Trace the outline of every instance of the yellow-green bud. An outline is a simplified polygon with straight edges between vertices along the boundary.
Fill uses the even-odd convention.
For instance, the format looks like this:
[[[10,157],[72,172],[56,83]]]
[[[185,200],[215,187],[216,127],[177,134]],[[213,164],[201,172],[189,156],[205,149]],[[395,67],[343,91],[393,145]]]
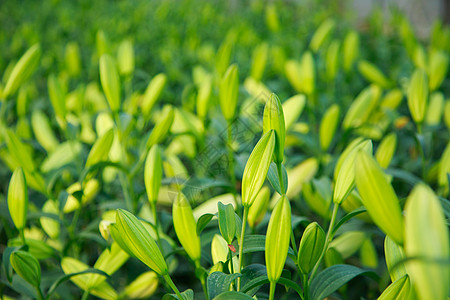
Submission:
[[[198,117],[202,120],[205,120],[206,117],[209,109],[212,90],[212,81],[211,76],[208,75],[199,84],[199,85],[196,104],[197,112]]]
[[[370,82],[378,85],[383,88],[389,88],[392,84],[390,80],[384,75],[378,67],[367,61],[363,60],[358,63],[358,69],[359,71],[366,80]]]
[[[32,128],[36,139],[43,148],[49,153],[55,149],[59,143],[53,132],[48,118],[42,111],[38,110],[33,110],[31,120],[32,124]]]
[[[313,222],[308,225],[303,233],[300,243],[298,254],[298,265],[303,274],[309,274],[318,260],[325,244],[325,233],[317,222]]]
[[[346,259],[352,255],[360,249],[364,242],[367,238],[367,234],[361,231],[347,231],[342,234],[336,238],[330,243],[330,247],[338,251],[341,255],[343,259]]]
[[[150,150],[147,156],[144,171],[144,176],[145,186],[148,198],[149,201],[156,203],[157,200],[162,178],[162,167],[163,169],[160,147],[155,143]]]
[[[15,162],[23,168],[26,172],[33,173],[36,168],[33,160],[31,151],[17,136],[12,130],[6,128],[5,135],[5,140],[8,150],[9,154],[14,158]]]
[[[294,96],[293,96],[288,99],[282,104],[284,117],[285,121],[285,127],[286,131],[297,121],[303,111],[306,102],[306,98],[303,94],[299,94]]]
[[[395,243],[389,236],[385,236],[384,246],[385,258],[388,271],[389,271],[390,277],[393,282],[399,279],[407,274],[406,268],[404,263],[400,263],[406,258],[403,248]]]
[[[52,239],[56,239],[59,235],[60,231],[60,223],[57,221],[51,218],[46,217],[42,217],[41,216],[40,221],[42,228]],[[54,200],[51,199],[47,200],[41,210],[45,213],[50,213],[55,215],[59,215],[59,210],[57,205]]]
[[[314,93],[315,89],[315,65],[314,58],[311,52],[308,51],[303,54],[300,64],[301,64],[301,78],[302,82],[303,90],[307,95],[311,95]]]
[[[319,133],[320,143],[322,150],[326,151],[330,145],[336,130],[339,123],[340,111],[340,107],[336,104],[335,104],[328,108],[323,117],[320,125],[320,129]]]
[[[147,87],[141,101],[141,107],[143,115],[148,118],[152,109],[159,98],[163,91],[167,81],[167,77],[163,72],[154,76]]]
[[[288,80],[297,92],[303,92],[302,70],[300,62],[296,60],[287,60],[284,67],[285,69],[285,74]]]
[[[163,109],[161,114],[162,116],[159,121],[154,127],[151,132],[147,142],[147,148],[150,148],[152,145],[161,143],[162,141],[167,135],[171,127],[174,120],[174,110],[172,106],[167,105]]]
[[[80,52],[78,44],[75,42],[70,42],[66,45],[65,50],[65,61],[66,67],[70,75],[75,76],[79,75],[81,70],[81,65]]]
[[[269,203],[270,195],[270,191],[268,187],[264,186],[263,186],[257,195],[253,203],[250,207],[248,211],[248,219],[247,219],[250,227],[253,228],[262,220],[267,210]]]
[[[343,66],[345,71],[348,72],[350,71],[359,54],[359,36],[357,32],[355,31],[351,31],[347,33],[343,42]]]
[[[440,51],[436,50],[431,52],[429,58],[429,65],[428,69],[429,81],[429,86],[431,92],[439,88],[445,78],[446,74],[448,70],[449,62],[449,56],[448,52]]]
[[[331,33],[335,26],[335,23],[333,19],[326,19],[318,28],[315,32],[310,42],[310,48],[313,52],[317,52],[321,46]]]
[[[114,112],[118,112],[120,108],[121,102],[121,89],[119,77],[114,59],[108,54],[103,54],[100,58],[100,76],[102,87],[107,99],[110,109]]]
[[[359,251],[360,257],[361,262],[363,266],[371,268],[377,268],[378,264],[378,255],[374,244],[370,238],[366,238],[366,239],[361,246]]]
[[[440,186],[443,186],[448,187],[448,179],[447,174],[450,173],[450,144],[449,142],[443,152],[442,156],[440,159],[438,171],[438,181]]]
[[[395,133],[391,133],[385,137],[381,142],[377,150],[375,155],[376,159],[381,167],[385,169],[388,167],[395,153],[395,152],[397,145],[397,137]]]
[[[58,122],[62,124],[63,128],[65,126],[66,112],[67,114],[66,105],[66,97],[65,92],[60,81],[54,74],[49,76],[47,84],[48,86],[48,92],[51,103],[54,111],[58,119]]]
[[[366,88],[360,92],[349,108],[344,118],[342,125],[344,129],[355,128],[362,126],[367,120],[370,116],[378,101],[379,96],[381,93],[380,87],[372,85]]]
[[[28,206],[28,192],[27,185],[25,177],[23,170],[19,166],[14,172],[11,178],[8,189],[8,199],[7,197],[8,207],[9,211],[14,224],[19,230],[23,230],[26,224],[26,218]]]
[[[134,52],[133,48],[133,44],[130,39],[129,41],[128,39],[121,42],[118,48],[117,58],[119,70],[122,75],[129,75],[133,73],[135,65]]]
[[[138,276],[135,280],[125,287],[124,295],[129,299],[143,299],[148,298],[153,295],[156,291],[158,287],[159,282],[158,275],[152,271],[148,271]]]
[[[425,122],[428,125],[432,126],[436,126],[440,124],[441,120],[444,110],[444,105],[445,101],[444,96],[441,92],[435,92],[430,95],[430,100],[426,115]]]
[[[327,50],[326,57],[326,73],[328,80],[334,80],[338,71],[339,61],[339,56],[340,44],[339,40],[336,39],[332,41]]]
[[[291,209],[289,201],[284,194],[278,201],[272,213],[268,226],[265,244],[265,258],[268,278],[270,282],[277,282],[280,277],[286,261],[289,245],[291,229]]]
[[[85,168],[89,168],[89,167],[94,165],[97,163],[107,159],[110,150],[114,139],[114,130],[110,129],[99,138],[97,140],[89,153],[85,166]]]
[[[399,89],[391,89],[383,98],[380,104],[381,108],[389,109],[391,110],[395,110],[401,103],[403,98],[403,94],[401,90]]]
[[[212,260],[214,265],[218,264],[220,262],[225,263],[228,259],[228,257],[229,249],[226,241],[221,235],[215,234],[212,240],[211,247],[211,252]]]
[[[267,60],[269,48],[268,43],[264,42],[255,47],[255,48],[253,52],[252,59],[252,63],[250,72],[250,76],[257,81],[260,81],[264,73],[265,68]]]
[[[238,100],[239,88],[239,76],[237,64],[233,64],[228,68],[223,77],[220,83],[220,91],[219,96],[221,109],[224,116],[227,121],[231,122],[234,117],[236,113],[236,109]]]
[[[110,52],[109,51],[109,41],[104,31],[103,30],[99,30],[96,35],[96,43],[97,53],[100,58],[103,54]]]
[[[401,278],[400,278],[388,286],[378,298],[377,300],[388,300],[405,299],[409,299],[409,296],[411,288],[410,280],[408,275],[406,275]]]
[[[445,124],[449,130],[450,128],[450,99],[447,99],[445,103],[444,112],[444,120]]]
[[[271,130],[273,130],[275,134],[275,145],[273,159],[275,163],[282,163],[284,154],[285,134],[285,123],[283,109],[280,99],[274,94],[271,94],[270,98],[266,103],[264,110],[263,121],[263,133],[267,133]]]
[[[196,226],[196,222],[193,215],[191,207],[188,201],[184,195],[180,192],[174,202],[172,212],[174,228],[177,236],[182,246],[189,256],[193,261],[199,261],[201,254],[200,239],[197,233]]]
[[[411,80],[409,84],[408,93],[408,106],[412,117],[415,122],[419,124],[423,122],[425,115],[427,107],[428,95],[428,79],[426,74],[423,70],[417,69],[413,74]]]
[[[265,17],[266,23],[270,31],[274,32],[278,32],[280,28],[280,25],[278,16],[276,8],[274,4],[273,3],[269,3],[266,8],[265,13]]]
[[[16,273],[33,286],[39,288],[41,279],[41,270],[40,265],[37,259],[32,255],[24,251],[19,250],[12,252],[10,258],[10,262],[12,266]]]

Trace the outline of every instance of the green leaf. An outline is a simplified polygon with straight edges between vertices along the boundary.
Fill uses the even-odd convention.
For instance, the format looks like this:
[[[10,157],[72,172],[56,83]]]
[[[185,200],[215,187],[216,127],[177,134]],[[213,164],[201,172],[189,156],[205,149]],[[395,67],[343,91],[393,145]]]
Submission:
[[[184,299],[180,299],[176,294],[167,294],[163,296],[162,300],[169,300],[173,299],[178,300],[194,300],[194,294],[193,290],[189,289],[181,293],[181,295],[183,298]]]
[[[347,214],[341,219],[339,221],[333,229],[332,236],[336,233],[339,228],[349,220],[354,217],[358,215],[367,211],[365,207],[360,207]]]
[[[233,206],[231,204],[225,205],[221,202],[219,202],[218,205],[218,210],[219,228],[222,235],[229,245],[230,244],[231,244],[235,236],[236,230],[236,225],[235,214]]]
[[[227,300],[253,300],[253,298],[246,294],[240,292],[232,291],[229,291],[222,293],[213,299],[216,300],[222,300],[220,299]]]
[[[197,233],[199,236],[204,229],[207,226],[214,216],[214,214],[206,213],[199,218],[197,222]]]
[[[207,281],[207,286],[210,298],[212,299],[216,297],[218,295],[224,292],[228,291],[231,284],[234,280],[241,276],[242,275],[238,273],[232,274],[226,274],[222,272],[214,272],[208,276]]]
[[[275,163],[271,162],[267,176],[267,177],[270,183],[275,190],[276,191],[281,195],[286,193],[287,192],[288,184],[288,178],[286,168],[282,164],[283,174],[284,190],[283,192],[281,191],[280,182],[278,175],[277,167]]]
[[[361,275],[365,275],[377,278],[377,275],[373,272],[361,269],[357,267],[349,265],[335,265],[331,267],[326,269],[317,275],[312,282],[311,287],[311,299],[316,300],[321,300],[331,294],[349,281],[357,276]]]
[[[13,252],[21,249],[25,247],[23,246],[19,246],[17,247],[6,247],[3,253],[2,258],[3,265],[5,266],[6,274],[7,278],[10,283],[12,282],[13,272],[12,265],[11,267],[10,260],[10,256]]]

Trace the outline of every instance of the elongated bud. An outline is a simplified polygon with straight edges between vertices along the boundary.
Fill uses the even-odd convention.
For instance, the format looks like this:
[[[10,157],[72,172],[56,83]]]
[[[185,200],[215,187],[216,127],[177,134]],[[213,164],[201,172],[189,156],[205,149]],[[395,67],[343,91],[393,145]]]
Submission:
[[[128,299],[143,299],[148,298],[153,295],[156,291],[158,287],[159,281],[158,276],[154,271],[149,271],[140,275],[133,281],[125,287],[124,294]]]
[[[68,197],[65,205],[63,211],[65,213],[69,213],[77,209],[82,205],[84,205],[92,201],[95,197],[100,189],[100,185],[98,180],[94,178],[87,180],[84,184],[84,190],[82,190],[81,182],[77,182],[68,187],[66,190],[70,195]],[[81,200],[82,200],[81,204],[72,194],[81,190],[83,193]]]
[[[330,145],[338,125],[339,121],[340,114],[340,110],[339,105],[335,104],[328,108],[323,117],[320,126],[320,130],[319,135],[321,148],[325,151],[329,148]]]
[[[425,122],[427,125],[434,126],[438,126],[441,121],[442,116],[444,111],[444,105],[445,101],[444,96],[441,92],[435,92],[430,95],[430,100],[426,115]]]
[[[42,111],[38,110],[33,110],[32,117],[31,116],[32,128],[36,139],[43,148],[49,153],[55,149],[59,143],[53,132],[48,118]]]
[[[162,167],[163,167],[162,163],[161,152],[159,147],[156,143],[155,145],[153,145],[148,154],[146,160],[144,172],[144,178],[147,195],[150,202],[156,202],[158,198],[158,195],[161,184],[162,176]]]
[[[417,69],[413,74],[411,80],[409,84],[408,93],[408,106],[412,117],[415,122],[419,124],[423,122],[425,115],[427,107],[428,95],[428,79],[426,74],[423,70]]]
[[[227,261],[229,252],[227,243],[226,241],[221,235],[215,234],[212,240],[211,247],[211,252],[212,260],[214,265],[218,264],[220,262],[224,263]]]
[[[300,62],[296,60],[287,60],[284,67],[285,69],[285,74],[288,80],[295,90],[300,93],[303,92],[302,70],[302,68]]]
[[[318,162],[316,158],[308,158],[300,163],[292,169],[287,171],[289,185],[286,194],[288,198],[293,198],[301,192],[303,184],[309,181],[314,177],[318,170]]]
[[[311,52],[308,51],[303,54],[301,61],[301,78],[303,82],[303,90],[307,95],[311,95],[314,93],[315,89],[315,65],[314,58]]]
[[[372,219],[377,226],[399,244],[403,244],[403,218],[400,207],[399,201],[392,187],[381,168],[371,155],[360,150],[356,155],[355,168],[356,185],[363,201],[363,203]]]
[[[114,228],[118,231],[112,230],[111,233],[113,238],[125,252],[130,251],[132,254],[157,273],[161,275],[167,274],[168,270],[167,265],[161,252],[156,243],[145,228],[137,218],[129,212],[119,208],[116,213],[116,224],[111,225],[111,228]]]
[[[407,269],[420,299],[447,299],[449,291],[450,273],[450,269],[446,263],[450,255],[449,248],[450,243],[448,229],[441,204],[437,197],[429,187],[423,184],[419,184],[412,191],[407,200],[405,207],[405,254],[413,259],[407,262]]]
[[[381,167],[385,169],[388,167],[395,153],[395,152],[397,145],[397,137],[395,133],[391,133],[385,137],[381,142],[377,150],[375,155],[376,159]]]
[[[60,231],[60,224],[58,221],[48,217],[41,217],[40,220],[41,225],[43,230],[53,239],[54,239],[58,238]],[[57,215],[59,214],[59,210],[57,205],[54,200],[51,199],[47,200],[41,210],[45,213],[49,213]]]
[[[334,20],[330,19],[326,19],[318,28],[314,34],[311,40],[310,44],[310,48],[313,52],[317,52],[321,46],[331,33],[335,26],[335,24]]]
[[[304,182],[302,189],[302,194],[305,201],[311,209],[327,221],[330,217],[330,206],[332,202],[332,192],[331,188],[332,184],[328,177],[323,177],[318,180],[314,180],[310,182]]]
[[[308,225],[305,230],[302,236],[300,243],[298,255],[298,265],[303,274],[309,274],[318,260],[325,244],[325,233],[317,222],[313,222]]]
[[[33,286],[38,287],[40,286],[41,276],[41,270],[40,265],[37,259],[32,255],[24,251],[19,250],[13,252],[10,257],[10,262],[12,266],[16,273]]]
[[[198,91],[196,104],[197,112],[198,117],[202,120],[204,120],[207,116],[210,105],[210,102],[212,90],[212,81],[211,76],[206,76],[204,80],[202,81],[201,82]]]
[[[363,266],[371,268],[377,268],[378,264],[378,255],[374,244],[371,239],[372,238],[366,238],[366,239],[361,246],[359,252],[361,262]]]
[[[235,213],[233,205],[229,204],[225,205],[218,201],[218,215],[219,227],[221,234],[227,243],[231,244],[236,234],[236,222]]]
[[[49,97],[54,111],[56,115],[59,119],[58,122],[65,124],[66,112],[66,97],[65,92],[60,81],[54,74],[49,76],[47,84],[48,88]]]
[[[346,259],[355,253],[360,249],[364,242],[367,238],[367,234],[361,231],[347,231],[342,234],[336,238],[330,243],[330,247],[338,251],[341,255],[343,259]]]
[[[31,154],[29,148],[27,148],[25,144],[20,140],[14,132],[9,129],[6,129],[5,141],[8,149],[9,154],[13,157],[17,164],[18,164],[27,172],[32,173],[36,168]]]
[[[376,105],[378,101],[378,98],[381,93],[380,87],[375,86],[370,86],[361,91],[355,99],[349,108],[344,118],[342,125],[344,129],[355,128],[359,127],[365,123],[371,114]]]
[[[242,179],[242,203],[244,207],[250,207],[253,203],[266,178],[275,148],[275,134],[272,129],[263,135],[253,150],[246,164]]]
[[[6,99],[9,96],[15,93],[18,88],[30,77],[38,65],[41,52],[40,44],[35,44],[26,51],[25,53],[15,65],[10,74],[3,90],[2,97]]]
[[[274,94],[272,94],[269,99],[266,103],[264,110],[263,123],[263,133],[267,133],[271,130],[273,130],[275,134],[275,145],[273,159],[274,157],[274,162],[279,163],[283,161],[284,152],[285,136],[285,123],[283,109],[280,99]]]
[[[282,104],[284,117],[285,121],[285,127],[286,131],[297,121],[303,111],[306,102],[306,98],[305,95],[299,94],[288,99]]]
[[[188,201],[185,196],[181,193],[179,193],[173,205],[173,222],[176,234],[182,246],[193,261],[199,261],[201,253],[200,240],[196,228],[196,222],[193,215],[191,207]]]
[[[359,46],[360,48],[359,36],[357,32],[355,31],[349,31],[345,37],[343,44],[343,66],[345,71],[348,72],[350,71],[359,54]]]
[[[103,30],[99,30],[96,35],[96,43],[97,53],[100,58],[103,54],[110,52],[109,51],[109,41],[104,31]]]
[[[113,222],[106,220],[101,220],[99,224],[99,231],[101,235],[106,241],[110,240],[111,235],[110,232],[110,226]]]
[[[260,81],[264,73],[265,68],[267,60],[269,48],[268,44],[265,42],[260,44],[254,49],[252,57],[252,63],[250,72],[250,76],[257,81]]]
[[[425,70],[427,65],[427,55],[426,55],[424,47],[419,43],[417,43],[416,47],[415,45],[414,53],[412,59],[416,67]]]
[[[174,110],[172,106],[166,105],[162,111],[162,116],[158,123],[154,126],[150,135],[147,142],[147,148],[149,148],[153,145],[156,144],[160,144],[167,135],[168,134],[173,122],[174,118]]]
[[[266,8],[265,13],[265,17],[266,23],[270,31],[271,30],[273,32],[278,32],[280,28],[279,20],[276,8],[274,4],[273,3],[269,3]]]
[[[408,299],[408,298],[411,288],[410,280],[408,275],[406,275],[401,278],[400,278],[388,286],[379,297],[377,300],[389,300],[404,299]]]
[[[340,167],[340,168],[337,174],[333,197],[333,201],[338,204],[342,203],[353,189],[355,185],[355,159],[359,149],[367,153],[372,153],[372,143],[369,139],[356,144],[351,143],[347,149],[351,151],[346,151],[342,154],[343,160],[341,165],[339,166],[340,157],[338,164],[336,168]]]
[[[378,67],[367,61],[363,60],[358,63],[358,69],[359,71],[365,79],[371,83],[376,84],[383,88],[389,88],[392,84],[390,80],[384,75]]]
[[[233,39],[231,31],[230,33],[229,31],[225,40],[220,46],[217,52],[216,57],[215,65],[216,71],[220,79],[220,77],[226,72],[229,65],[232,48]]]
[[[101,254],[95,263],[93,267],[96,269],[103,271],[109,275],[113,274],[128,260],[129,256],[125,251],[123,251],[117,243],[112,243],[110,249],[105,249]],[[87,282],[88,287],[95,287],[105,281],[106,277],[98,274],[89,274],[90,278]]]
[[[431,92],[439,88],[445,78],[449,65],[449,54],[445,52],[436,50],[431,52],[429,58],[428,75],[429,73],[429,86]]]
[[[265,244],[265,258],[268,278],[270,282],[277,282],[280,277],[286,261],[289,245],[291,229],[291,209],[289,201],[284,194],[278,201],[272,213],[268,226]]]
[[[119,111],[120,107],[121,89],[119,77],[116,65],[113,58],[107,54],[103,54],[100,58],[100,75],[101,83],[102,87],[107,99],[110,109],[114,112]]]
[[[114,136],[114,130],[110,129],[99,138],[97,140],[89,153],[85,166],[87,168],[99,162],[107,159],[110,150],[113,142]]]
[[[163,72],[154,76],[147,87],[141,101],[141,107],[143,115],[148,118],[152,109],[162,93],[167,82],[167,77]]]
[[[336,39],[332,41],[327,50],[326,57],[326,73],[328,80],[334,80],[338,71],[339,61],[339,56],[340,44],[339,40]]]
[[[229,122],[233,119],[236,113],[236,109],[237,105],[239,89],[239,76],[237,64],[233,64],[228,68],[223,77],[220,84],[220,92],[219,96],[221,109],[225,119]]]
[[[11,178],[8,189],[8,208],[13,222],[17,229],[22,230],[25,226],[26,222],[26,218],[28,207],[28,192],[27,185],[24,173],[19,166],[14,172]]]
[[[395,243],[389,236],[385,236],[384,247],[385,257],[387,268],[389,272],[392,283],[393,282],[399,279],[408,273],[404,263],[400,262],[406,258],[403,248]]]
[[[253,228],[262,220],[267,210],[269,203],[270,195],[270,191],[268,187],[264,186],[265,187],[262,187],[254,201],[252,205],[250,206],[248,214],[248,219],[247,219],[250,227]]]
[[[401,90],[399,89],[392,89],[385,95],[381,101],[380,106],[385,109],[396,110],[396,109],[401,103],[403,99],[403,94]]]
[[[134,52],[133,48],[133,44],[130,39],[129,41],[128,39],[121,42],[118,48],[117,58],[120,74],[125,75],[129,75],[133,73],[135,65]]]
[[[80,74],[81,70],[81,65],[80,52],[78,44],[75,42],[70,42],[66,45],[65,50],[65,61],[66,67],[69,72],[69,74],[73,76],[77,76]]]

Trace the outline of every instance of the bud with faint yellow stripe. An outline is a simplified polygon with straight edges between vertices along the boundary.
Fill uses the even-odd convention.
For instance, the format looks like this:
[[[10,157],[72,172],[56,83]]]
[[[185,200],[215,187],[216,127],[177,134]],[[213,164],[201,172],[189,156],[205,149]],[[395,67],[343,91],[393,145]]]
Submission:
[[[385,137],[381,142],[376,152],[375,156],[380,166],[385,169],[388,167],[395,153],[395,152],[397,145],[397,137],[395,133],[391,133]]]
[[[428,79],[426,74],[423,70],[417,69],[413,74],[411,80],[409,84],[408,93],[408,105],[411,115],[413,119],[416,123],[421,124],[424,120],[427,107],[428,95]]]

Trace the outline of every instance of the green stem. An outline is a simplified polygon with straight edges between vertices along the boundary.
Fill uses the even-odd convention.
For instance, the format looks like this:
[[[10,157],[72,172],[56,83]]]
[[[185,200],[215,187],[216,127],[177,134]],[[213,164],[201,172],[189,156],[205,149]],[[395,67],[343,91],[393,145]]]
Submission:
[[[19,230],[19,232],[22,242],[23,245],[26,246],[26,241],[24,233],[24,229],[23,228]]]
[[[156,200],[151,200],[150,203],[154,219],[154,224],[157,238],[157,242],[159,247],[161,250],[162,252],[162,245],[160,237],[160,227],[158,218],[157,214],[156,205]]]
[[[232,144],[232,122],[228,122],[227,133],[227,141],[228,155],[228,159],[229,175],[231,180],[233,197],[236,205],[236,208],[238,208],[238,204],[236,194],[236,178],[234,170],[234,156]]]
[[[297,255],[297,251],[298,252],[296,244],[295,239],[293,228],[291,228],[291,236],[290,238],[292,247],[295,254],[296,255]]]
[[[281,194],[282,196],[285,195],[285,190],[283,176],[282,168],[282,164],[281,162],[277,162],[276,164],[277,168],[279,181],[282,194]]]
[[[303,285],[304,293],[304,298],[305,300],[309,300],[309,287],[308,276],[307,274],[303,274],[303,281],[304,287]]]
[[[88,299],[89,293],[89,291],[87,290],[85,290],[81,299],[81,300],[85,300]]]
[[[243,218],[242,223],[241,237],[239,245],[239,272],[241,272],[242,268],[243,259],[244,239],[246,227],[247,220],[248,218],[249,208],[248,206],[244,206]],[[241,290],[240,289],[240,276],[237,281],[237,291]]]
[[[269,300],[273,300],[274,298],[276,286],[276,282],[271,281],[270,283],[270,287]]]
[[[178,297],[180,299],[184,299],[180,292],[173,282],[169,274],[164,274],[163,277],[167,283],[175,293]]]
[[[324,247],[320,256],[314,267],[309,280],[311,281],[314,277],[327,250],[330,242],[333,237],[333,230],[339,206],[339,204],[334,203],[334,206],[331,219],[327,233]]]
[[[125,203],[127,208],[130,212],[134,213],[134,207],[130,196],[127,187],[127,182],[125,176],[123,172],[121,172],[120,171],[119,176],[120,183],[124,197]]]
[[[37,295],[37,299],[40,300],[44,300],[44,296],[39,286],[36,286]]]
[[[199,278],[200,280],[205,297],[205,299],[209,299],[209,296],[205,280],[204,276],[203,275]],[[201,269],[200,261],[198,260],[196,260],[195,263],[196,269]]]

